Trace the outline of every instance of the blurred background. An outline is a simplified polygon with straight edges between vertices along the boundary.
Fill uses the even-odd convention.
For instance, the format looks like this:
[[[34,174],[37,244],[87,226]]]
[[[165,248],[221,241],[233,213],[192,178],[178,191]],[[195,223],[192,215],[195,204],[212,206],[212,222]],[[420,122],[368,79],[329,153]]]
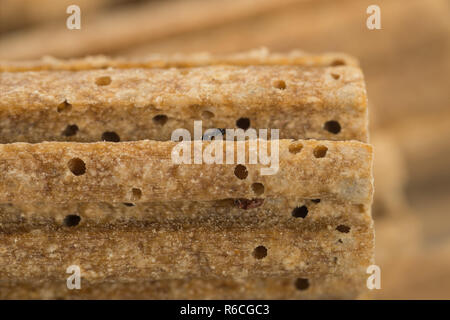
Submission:
[[[146,1],[139,0],[0,0],[0,60],[19,60],[36,59],[46,55],[62,58],[80,57],[98,54],[127,57],[143,57],[151,53],[189,53],[205,51],[216,53],[229,53],[265,47],[274,52],[287,52],[296,48],[311,53],[344,52],[358,57],[366,78],[371,117],[371,141],[375,146],[375,181],[376,193],[373,213],[376,227],[377,261],[382,271],[382,289],[368,294],[362,298],[437,299],[450,299],[450,1],[446,0],[159,0]],[[66,7],[76,3],[81,9],[81,30],[67,30],[66,25]],[[369,30],[366,26],[367,6],[377,4],[381,10],[381,30]]]

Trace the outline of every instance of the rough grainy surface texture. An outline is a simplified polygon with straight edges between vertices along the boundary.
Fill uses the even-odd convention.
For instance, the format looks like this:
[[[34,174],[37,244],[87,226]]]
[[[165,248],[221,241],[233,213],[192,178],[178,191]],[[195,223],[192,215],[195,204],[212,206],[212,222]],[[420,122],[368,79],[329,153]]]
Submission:
[[[237,279],[233,278],[221,279],[184,279],[145,281],[115,281],[96,283],[91,283],[82,279],[81,290],[68,290],[65,281],[0,281],[0,299],[184,299],[200,300],[205,299],[284,299],[351,299],[357,297],[360,292],[365,290],[366,275],[358,275],[341,276],[327,275],[318,277],[300,278],[281,277]]]
[[[231,220],[242,217],[253,217],[257,219],[270,217],[274,220],[289,220],[293,223],[300,223],[306,219],[311,222],[326,217],[332,217],[337,218],[344,215],[348,212],[354,212],[356,207],[360,206],[360,211],[364,212],[364,205],[352,204],[346,202],[323,200],[318,199],[310,200],[299,198],[283,198],[249,199],[229,199],[210,201],[178,201],[135,203],[84,203],[76,202],[56,204],[52,203],[30,203],[0,204],[0,230],[7,232],[29,230],[40,227],[50,226],[54,228],[68,226],[67,217],[74,215],[80,218],[76,225],[90,227],[95,227],[107,225],[122,226],[129,224],[150,223],[163,223],[168,221],[181,222],[191,219],[222,218]]]
[[[112,58],[105,56],[92,56],[76,59],[67,59],[63,60],[47,56],[39,60],[17,61],[0,61],[0,71],[17,72],[29,71],[58,70],[76,71],[94,69],[115,68],[119,69],[126,68],[180,68],[195,67],[211,65],[239,65],[243,66],[256,65],[283,65],[316,66],[320,67],[349,65],[350,66],[358,66],[358,61],[354,57],[341,53],[310,54],[297,50],[286,53],[271,53],[265,48],[225,55],[213,54],[206,52],[190,54],[169,54],[165,55],[157,54],[153,54],[140,58]]]
[[[293,217],[282,219],[278,216],[262,215],[256,211],[233,219],[223,216],[160,222],[130,222],[122,226],[111,224],[92,226],[62,227],[50,224],[43,227],[30,228],[24,227],[20,231],[20,222],[14,230],[4,229],[0,235],[0,266],[0,279],[20,279],[24,281],[47,280],[63,280],[67,278],[66,268],[71,265],[77,265],[81,267],[83,279],[90,281],[116,280],[121,281],[136,280],[182,279],[187,277],[210,278],[233,277],[237,278],[266,276],[307,277],[333,276],[337,279],[348,276],[363,277],[367,266],[373,262],[374,235],[369,206],[344,206],[337,204],[326,210],[320,210],[320,202],[313,215],[300,218]]]
[[[203,128],[232,128],[279,129],[281,138],[307,139],[350,140],[368,141],[368,117],[365,85],[361,70],[355,67],[343,66],[322,68],[294,66],[208,66],[196,68],[110,69],[103,70],[69,71],[8,72],[0,73],[0,143],[16,142],[67,141],[91,142],[105,140],[103,132],[114,132],[119,140],[126,141],[149,139],[154,140],[170,140],[172,132],[179,128],[185,128],[193,134],[194,120],[203,120]]]
[[[87,143],[59,142],[48,142],[36,144],[18,143],[0,145],[0,202],[67,202],[71,201],[90,202],[132,202],[189,200],[213,200],[229,198],[280,197],[296,196],[311,199],[334,199],[364,204],[371,203],[373,190],[372,179],[372,146],[359,142],[347,142],[304,140],[257,140],[236,142],[216,140],[211,142],[166,142],[148,141],[115,143],[111,142]],[[224,163],[229,160],[235,164],[204,163],[214,151],[217,158],[221,155]],[[188,163],[177,164],[171,154],[184,154]],[[255,162],[262,159],[268,161],[274,170],[268,173],[269,165],[248,163],[253,158]],[[271,159],[264,159],[264,144],[271,152]],[[238,165],[235,156],[246,153],[242,161],[245,165]],[[200,158],[203,152],[203,164],[194,164],[195,158]],[[188,147],[183,151],[176,151],[183,145]]]

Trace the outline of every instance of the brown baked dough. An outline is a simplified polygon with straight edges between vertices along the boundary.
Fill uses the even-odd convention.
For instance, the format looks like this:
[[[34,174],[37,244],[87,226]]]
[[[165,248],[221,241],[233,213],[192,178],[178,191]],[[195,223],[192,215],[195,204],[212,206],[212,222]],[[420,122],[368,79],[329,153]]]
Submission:
[[[368,123],[366,93],[363,75],[359,68],[348,66],[322,68],[293,66],[208,66],[196,68],[113,69],[78,71],[0,72],[0,143],[56,141],[92,142],[111,139],[107,134],[114,133],[114,141],[159,140],[170,140],[173,131],[179,128],[185,128],[193,134],[194,120],[203,120],[203,128],[229,128],[280,129],[279,138],[343,140],[357,140],[366,142],[368,138]]]
[[[370,204],[372,200],[372,146],[359,142],[346,142],[303,140],[294,141],[290,140],[254,140],[236,142],[215,140],[211,142],[202,141],[190,142],[160,142],[156,141],[83,143],[63,142],[46,142],[37,144],[17,143],[0,145],[0,203],[17,202],[139,202],[185,200],[215,200],[231,198],[255,198],[299,197],[307,199],[333,199],[361,204]],[[271,160],[273,171],[266,175],[270,165],[250,164],[249,148],[252,144],[260,146],[267,142],[267,150],[278,147],[279,161]],[[223,164],[208,163],[194,164],[194,155],[203,149],[203,154],[210,154],[215,146],[222,150]],[[190,164],[176,164],[171,155],[181,145],[191,146]],[[238,164],[231,155],[241,154],[245,149],[245,164]],[[228,158],[235,164],[224,164]]]

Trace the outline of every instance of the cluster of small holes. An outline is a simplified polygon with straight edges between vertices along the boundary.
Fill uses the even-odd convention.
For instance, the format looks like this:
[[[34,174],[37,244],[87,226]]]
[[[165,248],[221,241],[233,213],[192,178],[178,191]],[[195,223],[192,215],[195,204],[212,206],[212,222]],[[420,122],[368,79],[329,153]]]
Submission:
[[[273,87],[280,90],[284,90],[286,89],[286,85],[285,81],[281,80],[275,80],[273,83]]]
[[[320,145],[315,147],[313,153],[316,158],[321,158],[325,157],[328,149],[326,146]]]
[[[153,121],[155,124],[163,126],[168,120],[168,117],[165,115],[155,115],[157,116],[153,117]]]
[[[237,127],[243,129],[243,130],[247,130],[250,126],[250,120],[251,119],[242,117],[243,118],[239,118],[236,122]]]
[[[68,100],[65,100],[65,101],[58,105],[57,108],[57,112],[61,113],[62,112],[66,112],[71,110],[72,106],[71,104],[66,101]]]
[[[253,251],[253,256],[254,258],[259,260],[265,258],[267,255],[267,248],[264,246],[257,246]]]
[[[330,121],[325,122],[324,127],[325,130],[329,132],[334,134],[338,134],[341,130],[341,127],[339,122],[334,120],[330,120]]]
[[[297,290],[302,291],[307,290],[309,288],[310,284],[309,285],[309,280],[305,278],[297,278],[294,284]]]
[[[296,218],[306,218],[307,214],[308,214],[308,210],[307,206],[304,205],[299,207],[294,208],[292,212],[292,216]]]
[[[68,125],[64,130],[62,133],[63,136],[67,136],[67,137],[76,135],[79,129],[77,125],[73,124],[75,125]]]
[[[342,233],[349,233],[351,228],[349,226],[343,225],[338,225],[336,228],[336,230]]]
[[[265,188],[263,184],[261,183],[253,183],[251,187],[252,187],[253,192],[257,195],[262,195],[264,192]]]
[[[103,133],[101,137],[102,141],[115,142],[120,142],[120,136],[115,132],[111,131],[107,131]]]
[[[131,192],[132,194],[132,199],[135,201],[139,200],[141,198],[142,194],[142,193],[141,189],[137,188],[132,188]]]
[[[84,162],[84,161],[79,158],[72,158],[68,163],[69,170],[76,176],[79,176],[85,174],[86,170],[86,166]]]
[[[242,180],[246,179],[248,175],[248,171],[247,168],[243,165],[240,164],[235,167],[234,173],[236,177]]]
[[[103,76],[98,78],[97,77],[96,81],[95,81],[98,86],[105,86],[111,84],[111,78],[108,76]]]
[[[303,145],[299,142],[294,142],[289,145],[289,152],[295,154],[299,153],[303,149]]]
[[[63,221],[63,225],[67,227],[72,227],[76,226],[80,223],[81,219],[81,217],[77,215],[71,214],[66,216]]]

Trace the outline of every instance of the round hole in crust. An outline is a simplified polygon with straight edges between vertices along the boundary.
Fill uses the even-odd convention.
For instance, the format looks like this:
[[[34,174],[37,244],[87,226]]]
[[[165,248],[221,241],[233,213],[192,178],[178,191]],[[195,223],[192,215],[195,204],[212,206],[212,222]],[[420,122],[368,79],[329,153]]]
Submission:
[[[124,205],[128,207],[132,207],[136,205],[133,203],[123,203]]]
[[[103,76],[98,78],[97,77],[96,81],[95,81],[98,86],[105,86],[111,84],[112,80],[111,81],[111,77],[107,76]]]
[[[62,112],[70,111],[72,107],[72,105],[65,100],[65,101],[58,105],[57,108],[57,112],[61,113]]]
[[[132,197],[134,201],[136,201],[140,199],[142,195],[142,193],[141,189],[137,188],[132,188],[131,193],[132,191]]]
[[[250,122],[249,118],[241,117],[243,118],[239,118],[236,122],[237,127],[243,129],[243,130],[247,130],[250,126]]]
[[[62,133],[63,136],[67,136],[67,137],[76,135],[79,129],[77,125],[73,124],[75,125],[68,125],[64,130]]]
[[[267,248],[264,246],[257,246],[253,251],[253,256],[254,258],[259,260],[265,258],[267,255]]]
[[[265,189],[263,184],[261,183],[253,183],[251,187],[252,187],[253,192],[257,195],[262,195],[264,193],[264,189]]]
[[[70,170],[75,176],[79,176],[85,174],[86,170],[86,166],[84,161],[79,158],[73,158],[68,162],[68,166]]]
[[[210,111],[204,110],[202,113],[202,118],[206,119],[210,119],[214,117],[214,113]]]
[[[309,280],[305,278],[297,278],[294,284],[297,290],[303,291],[308,289],[310,285],[309,284]]]
[[[107,131],[103,133],[101,139],[103,140],[101,141],[116,142],[120,142],[120,136],[115,132],[111,131]]]
[[[240,164],[235,167],[234,173],[236,177],[242,180],[246,179],[248,175],[248,171],[247,168],[243,165]]]
[[[332,61],[330,65],[333,66],[341,66],[346,65],[346,62],[344,60],[340,59],[336,59]]]
[[[274,88],[281,90],[285,90],[286,88],[286,84],[284,80],[274,80],[272,84]]]
[[[155,124],[163,126],[168,120],[168,117],[166,115],[160,114],[162,115],[155,115],[157,116],[153,117],[153,121]]]
[[[303,148],[303,144],[299,142],[294,142],[290,144],[288,148],[289,148],[289,152],[295,154],[300,153]]]
[[[334,120],[329,121],[325,122],[324,127],[324,129],[331,133],[336,134],[337,134],[341,131],[341,127],[339,122]]]
[[[340,74],[335,73],[331,73],[331,75],[334,80],[338,80],[340,78]]]
[[[317,158],[321,158],[325,157],[328,149],[326,146],[320,145],[316,147],[315,147],[313,152],[315,157]]]
[[[343,225],[338,225],[336,228],[336,230],[342,233],[349,233],[351,228],[349,226]]]
[[[81,217],[77,215],[73,214],[66,216],[63,221],[64,226],[71,227],[77,226],[80,222],[81,221]]]
[[[303,206],[297,207],[292,211],[292,216],[296,218],[306,218],[306,217],[308,213],[308,209],[304,204]]]

